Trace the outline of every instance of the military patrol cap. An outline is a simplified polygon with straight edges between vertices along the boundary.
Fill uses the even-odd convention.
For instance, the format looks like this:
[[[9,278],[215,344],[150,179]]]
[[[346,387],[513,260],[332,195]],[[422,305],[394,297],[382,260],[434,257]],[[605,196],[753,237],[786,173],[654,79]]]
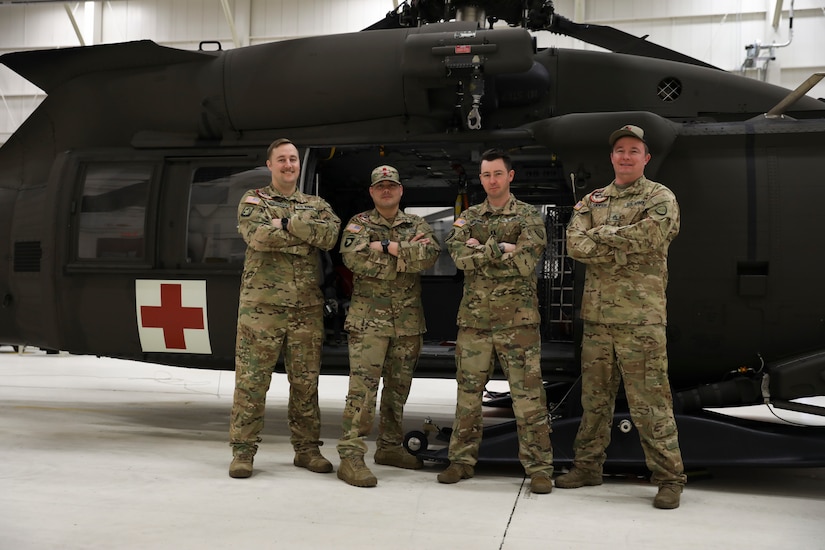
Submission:
[[[645,143],[644,134],[644,130],[637,126],[631,125],[626,125],[610,134],[609,142],[612,147],[619,138],[627,136],[634,137]]]
[[[382,165],[374,169],[371,174],[371,186],[372,186],[382,181],[391,181],[401,185],[399,173],[395,168],[387,165]]]

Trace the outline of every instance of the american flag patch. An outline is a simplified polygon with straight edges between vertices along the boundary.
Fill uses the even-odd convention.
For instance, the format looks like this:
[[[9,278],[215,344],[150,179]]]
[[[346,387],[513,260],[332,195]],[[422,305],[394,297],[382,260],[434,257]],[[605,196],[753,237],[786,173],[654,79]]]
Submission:
[[[458,227],[463,227],[467,223],[466,219],[462,218],[457,218],[453,224],[453,226]]]
[[[253,196],[248,196],[244,201],[244,203],[257,205],[260,204],[261,200],[259,197]]]
[[[347,225],[345,229],[350,232],[355,233],[359,233],[362,229],[363,231],[363,226],[353,223],[351,223]]]

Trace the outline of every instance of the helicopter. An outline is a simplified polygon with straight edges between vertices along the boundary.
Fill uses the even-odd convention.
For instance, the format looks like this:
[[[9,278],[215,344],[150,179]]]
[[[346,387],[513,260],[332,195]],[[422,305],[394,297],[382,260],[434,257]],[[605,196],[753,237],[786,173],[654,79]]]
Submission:
[[[244,191],[269,184],[264,151],[275,138],[288,137],[301,148],[301,191],[324,196],[342,220],[371,207],[364,182],[374,166],[390,163],[402,174],[405,210],[425,216],[442,243],[460,210],[484,199],[477,172],[481,151],[500,146],[511,154],[516,175],[511,192],[537,207],[545,219],[549,243],[537,269],[542,341],[542,369],[551,412],[556,464],[569,464],[580,411],[577,399],[582,324],[578,315],[585,268],[566,255],[565,228],[578,199],[612,180],[607,137],[626,123],[643,128],[652,156],[645,175],[673,189],[682,210],[682,231],[669,250],[668,329],[669,370],[685,466],[720,465],[825,466],[825,427],[757,422],[718,413],[719,408],[760,404],[824,417],[825,408],[804,400],[825,395],[825,259],[821,253],[818,205],[825,204],[825,102],[805,95],[824,75],[814,75],[795,91],[736,75],[610,27],[577,24],[556,13],[551,1],[406,2],[364,31],[243,47],[186,51],[143,41],[4,54],[1,62],[48,93],[46,98],[0,150],[0,342],[195,368],[233,370],[238,298],[245,244],[237,232],[237,205]],[[461,275],[445,253],[421,279],[428,331],[415,376],[454,377],[455,316],[461,296]],[[324,259],[325,333],[322,373],[348,375],[348,355],[343,323],[350,290],[340,256],[334,250]],[[644,463],[628,412],[618,404],[607,466]],[[504,425],[486,433],[479,460],[517,460],[515,428]],[[538,47],[531,31],[547,31],[591,42],[607,52]],[[427,451],[429,433],[414,432],[406,447],[425,458],[444,460],[444,453]]]

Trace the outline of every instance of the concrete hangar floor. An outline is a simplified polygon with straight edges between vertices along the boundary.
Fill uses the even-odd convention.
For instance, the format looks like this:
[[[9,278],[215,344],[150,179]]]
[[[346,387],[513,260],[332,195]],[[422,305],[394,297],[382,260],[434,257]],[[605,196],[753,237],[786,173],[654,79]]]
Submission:
[[[229,479],[228,419],[235,374],[30,350],[18,353],[5,345],[0,354],[0,549],[162,548],[189,549],[224,548],[423,549],[685,549],[825,549],[825,469],[723,469],[692,474],[678,510],[655,510],[651,504],[656,489],[641,478],[607,478],[602,486],[571,490],[555,489],[551,495],[533,495],[520,467],[479,467],[474,478],[449,487],[435,482],[442,465],[429,463],[418,472],[371,465],[380,483],[373,489],[351,488],[332,474],[317,474],[294,467],[285,418],[288,387],[285,375],[275,374],[268,398],[267,424],[252,479]],[[455,400],[455,381],[415,379],[404,422],[409,430],[419,429],[428,416],[441,426],[451,424]],[[320,385],[325,455],[338,467],[335,447],[347,384],[346,377],[323,376]],[[802,414],[812,423],[825,422]],[[503,420],[490,415],[489,423]],[[374,451],[374,436],[367,442]]]

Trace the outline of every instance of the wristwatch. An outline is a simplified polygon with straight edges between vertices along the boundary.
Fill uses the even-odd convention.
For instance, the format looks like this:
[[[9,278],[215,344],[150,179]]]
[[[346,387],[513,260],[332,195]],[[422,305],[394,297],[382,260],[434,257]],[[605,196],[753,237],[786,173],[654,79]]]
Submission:
[[[285,217],[281,219],[281,223],[282,225],[281,229],[286,231],[288,226],[289,221],[289,217]]]
[[[383,249],[384,253],[389,253],[389,247],[390,241],[389,239],[385,239],[381,241],[380,242],[380,243]]]

